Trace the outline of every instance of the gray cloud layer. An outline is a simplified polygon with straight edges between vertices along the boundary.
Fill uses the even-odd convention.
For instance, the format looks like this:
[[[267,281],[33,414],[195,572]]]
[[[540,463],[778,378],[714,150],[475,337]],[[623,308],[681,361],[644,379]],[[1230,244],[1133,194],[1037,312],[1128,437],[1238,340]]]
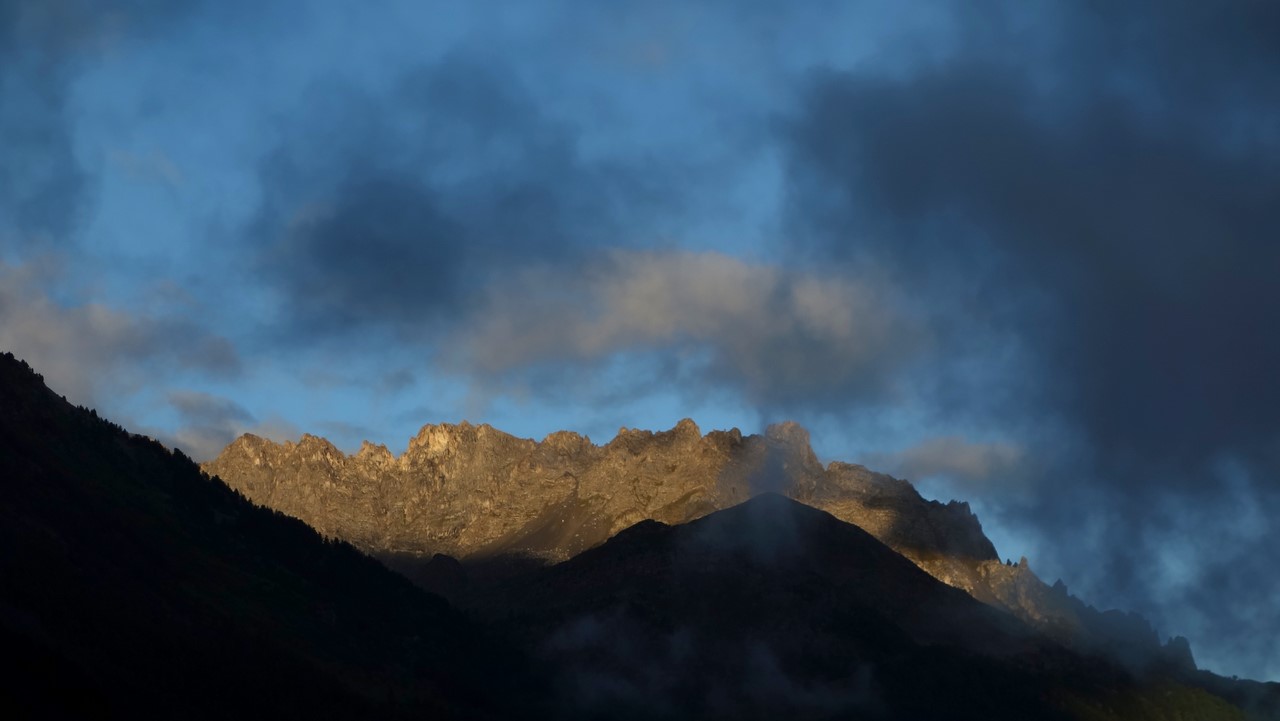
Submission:
[[[140,315],[96,302],[60,303],[45,292],[47,286],[56,285],[57,267],[35,263],[18,266],[0,264],[0,346],[26,360],[46,376],[51,387],[81,404],[101,403],[104,394],[120,394],[122,389],[155,383],[176,372],[191,371],[207,376],[232,378],[241,371],[241,359],[230,342],[201,328],[189,319],[170,314]]]

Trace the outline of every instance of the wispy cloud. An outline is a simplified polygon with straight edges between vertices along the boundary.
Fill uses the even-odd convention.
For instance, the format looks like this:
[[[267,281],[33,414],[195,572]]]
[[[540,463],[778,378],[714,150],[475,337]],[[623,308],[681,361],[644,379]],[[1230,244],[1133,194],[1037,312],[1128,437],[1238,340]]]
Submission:
[[[895,453],[872,453],[864,459],[866,464],[897,476],[915,481],[940,478],[949,482],[950,486],[967,497],[984,498],[1015,493],[1022,476],[1022,467],[1027,461],[1025,448],[1010,442],[975,442],[956,436],[933,437]]]
[[[155,383],[176,372],[189,371],[216,378],[232,378],[241,371],[241,359],[229,340],[206,331],[184,316],[133,313],[98,302],[63,303],[50,296],[46,289],[57,285],[55,278],[60,272],[56,266],[34,261],[23,265],[0,265],[0,345],[38,367],[52,387],[78,403],[92,405],[100,401],[104,392],[119,394],[122,388]]]
[[[534,266],[514,273],[482,291],[481,301],[462,317],[445,344],[448,367],[493,383],[519,377],[522,371],[550,364],[591,369],[622,353],[661,354],[689,359],[696,383],[730,387],[763,406],[805,407],[852,403],[858,398],[893,395],[898,371],[924,343],[923,331],[895,302],[891,294],[873,280],[795,272],[771,265],[750,263],[718,253],[618,251],[581,266]]]

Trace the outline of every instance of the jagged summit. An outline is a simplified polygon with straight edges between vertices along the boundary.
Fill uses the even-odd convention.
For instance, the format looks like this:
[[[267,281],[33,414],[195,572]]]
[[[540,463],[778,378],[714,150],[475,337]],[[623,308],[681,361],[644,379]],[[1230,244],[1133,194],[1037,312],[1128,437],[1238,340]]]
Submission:
[[[257,500],[308,521],[321,530],[371,549],[468,555],[514,551],[564,558],[591,546],[644,517],[678,523],[747,499],[759,491],[776,491],[818,507],[841,508],[844,516],[900,547],[925,556],[952,555],[985,561],[997,556],[968,507],[924,501],[908,483],[852,465],[821,466],[810,445],[809,433],[794,421],[770,425],[763,435],[744,435],[737,429],[704,433],[687,417],[665,432],[623,428],[603,446],[568,430],[552,433],[540,441],[513,436],[486,424],[425,424],[399,456],[367,441],[355,455],[343,454],[326,440],[305,433],[298,442],[275,443],[250,435],[239,438],[205,468]],[[564,533],[543,533],[551,518]]]

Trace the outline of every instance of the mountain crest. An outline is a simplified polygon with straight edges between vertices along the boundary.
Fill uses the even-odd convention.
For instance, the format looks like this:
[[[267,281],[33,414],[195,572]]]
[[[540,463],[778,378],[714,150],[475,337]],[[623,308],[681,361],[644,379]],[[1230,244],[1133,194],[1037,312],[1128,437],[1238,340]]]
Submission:
[[[823,467],[812,450],[808,431],[794,421],[770,425],[762,435],[744,435],[738,430],[702,432],[690,418],[663,432],[624,428],[604,446],[569,430],[550,434],[540,441],[513,436],[485,424],[425,424],[398,458],[382,446],[365,443],[357,453],[347,457],[326,440],[305,434],[299,442],[278,444],[246,434],[204,468],[254,500],[302,519],[327,535],[347,540],[372,553],[431,557],[436,554],[475,559],[512,554],[556,561],[570,558],[645,520],[678,525],[771,491],[758,502],[766,505],[786,496],[856,525],[943,582],[1059,636],[1092,648],[1135,647],[1139,660],[1164,654],[1149,625],[1102,613],[1043,583],[1025,562],[1005,565],[967,503],[925,501],[910,483],[851,463],[833,462]]]

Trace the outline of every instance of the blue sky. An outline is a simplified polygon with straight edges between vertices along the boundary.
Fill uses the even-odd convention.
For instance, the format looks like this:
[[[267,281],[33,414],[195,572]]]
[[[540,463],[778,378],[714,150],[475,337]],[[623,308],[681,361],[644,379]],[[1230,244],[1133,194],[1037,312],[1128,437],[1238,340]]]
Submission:
[[[366,438],[399,451],[422,424],[470,419],[530,438],[569,428],[606,442],[620,427],[667,428],[690,416],[705,430],[801,420],[822,458],[858,461],[912,479],[928,496],[971,500],[1003,555],[1027,555],[1046,581],[1060,576],[1089,601],[1144,612],[1164,634],[1187,634],[1201,662],[1221,672],[1280,679],[1280,664],[1262,629],[1276,629],[1273,514],[1280,509],[1280,308],[1271,279],[1280,267],[1277,156],[1277,14],[1267,3],[1050,4],[662,2],[375,3],[30,2],[0,2],[0,345],[31,361],[68,398],[206,458],[242,431],[284,440],[311,431],[353,451]]]

